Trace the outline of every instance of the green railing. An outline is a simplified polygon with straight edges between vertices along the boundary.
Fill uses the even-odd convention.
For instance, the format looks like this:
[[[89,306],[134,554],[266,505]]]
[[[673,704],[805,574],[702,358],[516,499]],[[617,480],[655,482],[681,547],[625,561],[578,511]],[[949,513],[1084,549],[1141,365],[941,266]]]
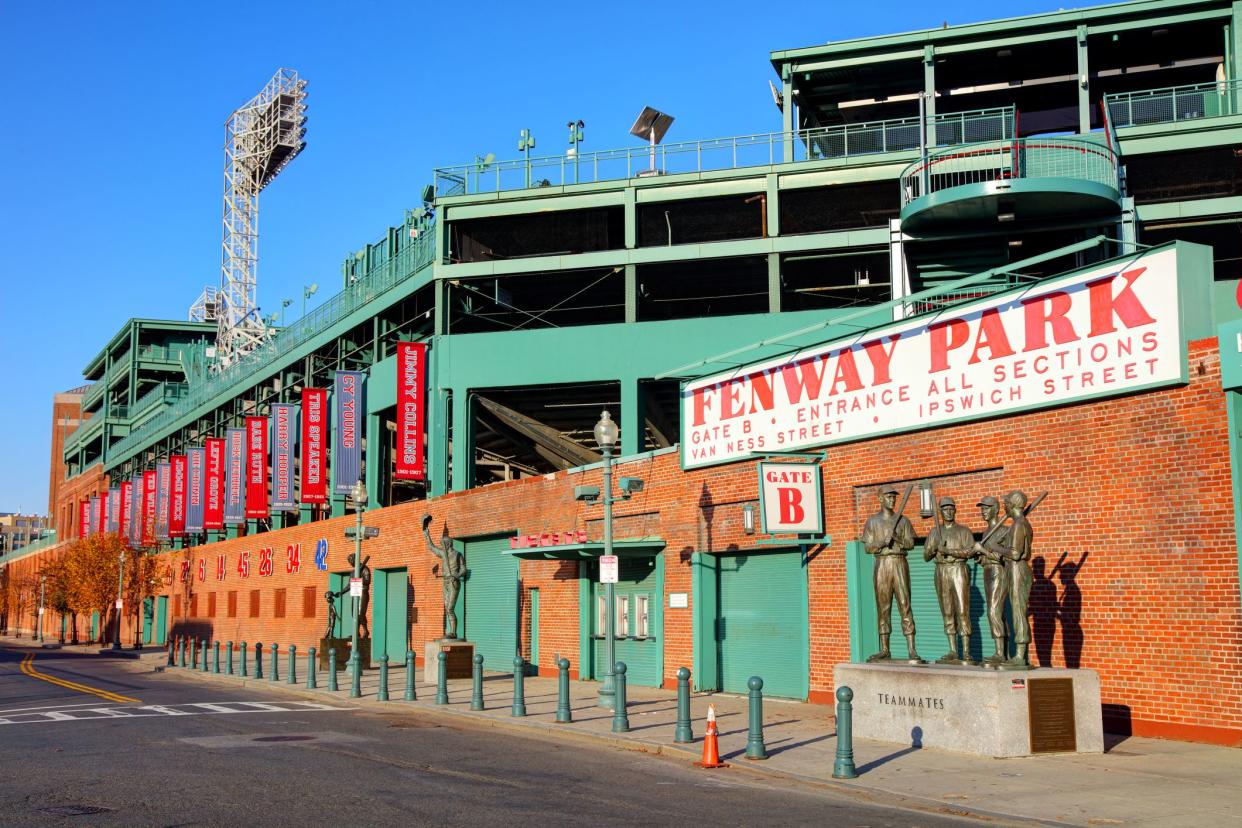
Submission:
[[[1216,82],[1105,95],[1105,105],[1115,127],[1120,128],[1194,120],[1242,113],[1242,81],[1221,81]]]
[[[81,406],[82,411],[89,411],[94,409],[95,404],[99,402],[107,385],[105,381],[97,381],[89,387],[83,396]]]
[[[130,366],[130,353],[127,349],[125,353],[115,359],[112,366],[107,372],[107,376],[110,383],[114,382],[121,376],[127,373]]]
[[[1118,157],[1111,147],[1093,140],[1079,137],[1057,137],[1053,138],[1032,138],[963,146],[933,154],[906,167],[900,178],[902,207],[923,196],[962,185],[1042,178],[1064,178],[1091,181],[1119,190]]]
[[[432,264],[435,253],[435,233],[432,227],[390,258],[364,275],[357,277],[352,284],[304,317],[291,323],[242,360],[190,387],[185,396],[147,421],[108,450],[107,462],[128,457],[148,444],[156,434],[193,410],[218,397],[226,395],[250,378],[257,378],[280,358],[309,341],[355,311]]]
[[[13,551],[0,555],[0,565],[5,565],[28,556],[45,550],[59,543],[56,531],[51,529],[45,529],[42,537]]]
[[[102,430],[105,418],[102,409],[83,421],[66,439],[64,449],[67,454],[82,444],[91,442]]]
[[[666,175],[692,173],[795,162],[848,158],[880,153],[916,151],[920,145],[920,121],[918,117],[822,127],[789,133],[778,132],[663,144],[654,147],[642,146],[567,155],[547,156],[442,167],[434,170],[437,196],[447,196]],[[941,114],[927,120],[929,146],[952,146],[961,143],[1011,139],[1014,134],[1014,107]]]
[[[191,346],[175,346],[147,345],[139,349],[138,356],[139,360],[164,361],[181,363],[184,353]]]
[[[130,410],[131,416],[139,416],[157,403],[170,402],[183,398],[189,394],[190,387],[188,383],[180,382],[160,382],[136,401]]]

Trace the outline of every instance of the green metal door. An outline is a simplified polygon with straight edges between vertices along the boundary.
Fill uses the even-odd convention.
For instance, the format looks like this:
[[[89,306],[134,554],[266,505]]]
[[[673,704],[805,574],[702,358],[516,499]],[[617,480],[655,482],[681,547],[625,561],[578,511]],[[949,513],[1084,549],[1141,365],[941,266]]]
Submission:
[[[474,643],[477,652],[484,656],[484,670],[511,672],[514,658],[518,653],[518,589],[519,561],[508,553],[509,541],[505,538],[464,542],[467,576],[464,582],[464,632],[466,639]]]
[[[614,646],[616,659],[626,664],[627,685],[660,686],[663,666],[662,618],[663,596],[663,558],[659,555],[651,557],[622,557],[620,561],[619,582],[614,585],[616,641]],[[606,653],[604,604],[607,590],[599,581],[598,561],[594,561],[589,569],[593,586],[591,606],[579,609],[590,617],[594,677],[604,677]]]
[[[408,573],[405,567],[391,569],[378,570],[374,582],[372,617],[374,626],[372,656],[374,660],[387,653],[391,669],[404,664],[408,640],[407,609],[408,587]]]
[[[346,594],[336,597],[334,601],[338,617],[333,629],[333,636],[337,638],[351,637],[353,632],[352,623],[353,604],[348,592],[348,580],[352,575],[352,571],[329,573],[329,590],[337,594],[344,588]]]
[[[154,626],[155,604],[154,598],[148,597],[143,600],[142,613],[143,640],[145,644],[149,644],[153,643],[154,637]]]
[[[91,641],[96,641],[99,633],[99,623],[100,615],[98,611],[94,611],[91,616],[90,629],[90,637]]]
[[[155,616],[156,622],[155,643],[162,646],[167,643],[168,601],[168,596],[158,596]]]
[[[809,639],[807,575],[800,550],[778,552],[725,555],[719,557],[719,592],[716,631],[721,689],[727,692],[746,693],[748,679],[755,674],[764,680],[764,694],[805,700],[809,689]]]
[[[530,591],[530,662],[534,669],[534,674],[538,673],[539,657],[539,591],[536,587]]]

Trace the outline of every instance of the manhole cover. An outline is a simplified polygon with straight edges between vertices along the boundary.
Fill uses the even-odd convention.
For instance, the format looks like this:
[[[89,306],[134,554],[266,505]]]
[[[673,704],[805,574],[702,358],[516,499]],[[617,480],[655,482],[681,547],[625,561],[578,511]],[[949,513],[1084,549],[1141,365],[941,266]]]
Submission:
[[[255,737],[252,741],[259,742],[285,742],[308,741],[313,740],[317,737],[310,735],[274,735],[270,736]]]
[[[39,809],[40,811],[51,814],[62,816],[93,815],[112,811],[112,809],[106,807],[85,805],[62,805]]]

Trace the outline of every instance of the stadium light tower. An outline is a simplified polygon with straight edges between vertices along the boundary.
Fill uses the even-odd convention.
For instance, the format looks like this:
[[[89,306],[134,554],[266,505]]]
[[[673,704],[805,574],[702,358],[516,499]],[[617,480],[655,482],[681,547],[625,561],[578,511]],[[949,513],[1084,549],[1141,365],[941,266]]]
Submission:
[[[282,68],[275,73],[260,93],[231,114],[225,125],[225,149],[222,272],[217,314],[216,368],[221,370],[236,362],[262,344],[269,331],[257,309],[258,194],[305,148],[306,81],[299,78],[295,70]]]

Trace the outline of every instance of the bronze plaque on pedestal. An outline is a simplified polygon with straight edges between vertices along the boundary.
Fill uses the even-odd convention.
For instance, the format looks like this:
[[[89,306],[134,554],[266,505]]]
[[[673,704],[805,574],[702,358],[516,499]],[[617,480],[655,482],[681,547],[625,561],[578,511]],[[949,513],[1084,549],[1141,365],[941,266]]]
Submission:
[[[1028,679],[1028,700],[1030,747],[1032,753],[1057,752],[1077,752],[1075,723],[1073,681],[1069,678]]]

